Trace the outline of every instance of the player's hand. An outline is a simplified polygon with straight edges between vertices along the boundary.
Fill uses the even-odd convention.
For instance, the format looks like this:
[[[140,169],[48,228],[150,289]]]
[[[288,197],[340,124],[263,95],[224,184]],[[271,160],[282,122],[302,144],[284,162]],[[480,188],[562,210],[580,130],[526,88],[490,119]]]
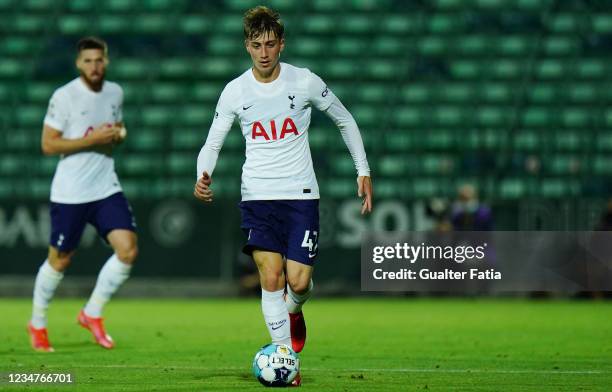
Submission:
[[[90,139],[92,145],[97,146],[108,145],[113,144],[119,135],[119,131],[117,127],[109,123],[105,123],[96,128],[90,133],[86,137]]]
[[[196,183],[194,189],[194,196],[198,199],[207,202],[213,202],[213,191],[209,187],[212,183],[212,179],[207,172],[204,172],[202,176]]]
[[[362,200],[362,206],[361,213],[362,215],[368,213],[372,212],[372,200],[373,190],[371,178],[370,176],[360,176],[357,178],[358,188],[358,195]]]

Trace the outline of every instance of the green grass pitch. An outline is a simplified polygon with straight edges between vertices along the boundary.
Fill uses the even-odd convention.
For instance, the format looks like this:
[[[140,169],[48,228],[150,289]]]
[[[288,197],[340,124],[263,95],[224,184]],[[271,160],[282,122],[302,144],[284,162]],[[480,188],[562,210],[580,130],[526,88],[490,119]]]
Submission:
[[[308,327],[308,341],[302,355],[303,391],[609,391],[612,386],[612,302],[533,301],[489,299],[379,299],[314,299],[304,308]],[[114,300],[106,310],[106,324],[116,343],[115,350],[107,351],[92,343],[89,332],[76,325],[76,316],[84,301],[55,300],[50,309],[50,338],[56,349],[51,355],[31,351],[25,329],[30,310],[30,300],[0,299],[0,390],[89,391],[237,391],[265,389],[251,375],[251,360],[258,348],[269,341],[258,300]],[[74,385],[9,385],[6,373],[73,373]]]

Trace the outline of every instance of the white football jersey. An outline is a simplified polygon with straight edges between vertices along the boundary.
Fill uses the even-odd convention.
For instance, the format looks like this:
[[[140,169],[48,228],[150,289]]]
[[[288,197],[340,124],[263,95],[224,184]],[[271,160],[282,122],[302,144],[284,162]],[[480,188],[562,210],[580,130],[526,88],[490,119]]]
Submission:
[[[327,109],[335,99],[334,95],[319,77],[307,69],[296,67],[286,63],[280,63],[280,75],[273,82],[263,83],[256,80],[251,69],[227,84],[219,99],[207,143],[217,143],[217,138],[222,143],[235,118],[239,120],[242,132],[246,142],[246,159],[243,166],[241,191],[243,200],[319,199],[319,191],[313,167],[307,135],[311,118],[311,105],[323,111]]]
[[[85,137],[87,133],[104,123],[114,124],[122,121],[123,92],[120,86],[114,82],[105,81],[100,92],[91,91],[79,77],[54,91],[44,120],[45,124],[61,132],[64,139],[77,139]],[[60,156],[51,187],[51,201],[59,203],[71,204],[84,203],[103,199],[122,190],[117,176],[115,172],[113,158],[101,153],[89,151]]]

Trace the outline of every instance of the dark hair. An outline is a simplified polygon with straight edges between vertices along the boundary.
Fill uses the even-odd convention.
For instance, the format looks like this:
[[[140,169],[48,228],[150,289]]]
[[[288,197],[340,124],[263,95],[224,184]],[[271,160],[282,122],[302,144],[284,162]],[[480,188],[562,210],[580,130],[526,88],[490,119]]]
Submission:
[[[90,49],[97,49],[102,50],[105,56],[107,56],[108,49],[107,45],[105,41],[97,37],[91,36],[85,37],[80,39],[77,44],[77,54],[81,54],[79,53],[83,50]]]
[[[244,33],[245,39],[251,39],[256,38],[263,34],[273,32],[276,36],[276,38],[281,39],[284,37],[284,26],[280,19],[279,13],[265,6],[258,6],[248,10],[244,15],[243,21]]]

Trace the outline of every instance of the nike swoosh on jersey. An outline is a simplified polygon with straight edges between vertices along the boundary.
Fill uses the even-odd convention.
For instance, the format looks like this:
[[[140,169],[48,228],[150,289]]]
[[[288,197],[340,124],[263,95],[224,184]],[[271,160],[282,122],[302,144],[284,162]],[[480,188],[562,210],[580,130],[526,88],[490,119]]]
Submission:
[[[243,110],[247,110],[254,105],[249,105],[251,106],[245,106],[247,107],[243,106]]]

